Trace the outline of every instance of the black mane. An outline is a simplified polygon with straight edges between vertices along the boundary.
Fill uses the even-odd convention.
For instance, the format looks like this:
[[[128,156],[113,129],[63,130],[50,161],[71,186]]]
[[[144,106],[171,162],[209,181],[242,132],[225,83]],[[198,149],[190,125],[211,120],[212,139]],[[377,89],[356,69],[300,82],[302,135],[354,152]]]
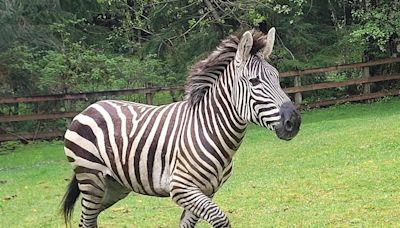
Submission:
[[[234,58],[237,50],[238,45],[243,33],[236,35],[232,35],[227,38],[221,42],[213,52],[205,59],[200,61],[192,66],[186,83],[185,90],[186,99],[188,99],[191,104],[195,104],[202,100],[205,94],[212,86],[216,82],[218,78]],[[264,34],[258,31],[252,31],[253,41],[253,46],[250,54],[255,54],[265,47],[266,43],[265,39]]]

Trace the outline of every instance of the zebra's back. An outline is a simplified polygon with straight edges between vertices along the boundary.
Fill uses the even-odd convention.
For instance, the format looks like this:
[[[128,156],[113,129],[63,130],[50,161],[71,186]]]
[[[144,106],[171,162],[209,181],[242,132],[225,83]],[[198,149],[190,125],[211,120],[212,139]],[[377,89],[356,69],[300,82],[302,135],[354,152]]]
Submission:
[[[161,196],[169,196],[170,189],[169,184],[171,167],[174,163],[179,137],[187,107],[186,102],[180,102],[158,107],[129,102],[108,100],[95,103],[75,117],[65,135],[65,153],[74,167],[78,179],[84,179],[89,173],[100,176],[98,172],[112,177],[121,185],[135,192],[148,195]],[[80,172],[85,177],[79,177]],[[104,181],[100,177],[98,181]]]

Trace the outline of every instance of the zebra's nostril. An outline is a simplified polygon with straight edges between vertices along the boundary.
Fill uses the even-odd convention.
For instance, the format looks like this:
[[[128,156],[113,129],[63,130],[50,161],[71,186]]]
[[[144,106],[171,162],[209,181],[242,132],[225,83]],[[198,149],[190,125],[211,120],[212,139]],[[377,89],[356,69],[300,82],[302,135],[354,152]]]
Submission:
[[[293,122],[290,120],[286,120],[284,124],[285,130],[290,132],[291,131],[293,130]]]

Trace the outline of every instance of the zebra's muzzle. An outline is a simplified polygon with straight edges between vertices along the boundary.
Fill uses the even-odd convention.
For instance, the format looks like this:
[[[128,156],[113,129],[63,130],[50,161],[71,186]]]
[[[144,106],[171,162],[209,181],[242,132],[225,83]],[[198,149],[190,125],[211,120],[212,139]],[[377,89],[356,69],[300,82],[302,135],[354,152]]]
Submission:
[[[284,102],[280,108],[280,111],[281,119],[278,125],[276,125],[275,129],[276,135],[277,133],[278,138],[285,140],[290,140],[296,136],[299,131],[301,123],[301,117],[299,112],[291,102]]]

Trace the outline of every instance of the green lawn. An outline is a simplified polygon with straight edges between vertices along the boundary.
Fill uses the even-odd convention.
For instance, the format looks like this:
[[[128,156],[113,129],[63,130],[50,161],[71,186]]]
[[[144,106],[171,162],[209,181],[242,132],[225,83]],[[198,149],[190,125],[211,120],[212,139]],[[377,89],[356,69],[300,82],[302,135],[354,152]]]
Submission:
[[[303,227],[338,226],[377,227],[400,226],[400,98],[370,104],[346,105],[311,111],[303,113],[303,123],[299,135],[290,142],[280,141],[270,132],[255,126],[250,127],[246,139],[236,156],[233,175],[216,196],[215,200],[228,215],[234,227],[244,227],[299,226]],[[60,201],[72,172],[63,154],[61,142],[40,142],[24,146],[18,145],[14,152],[0,154],[0,227],[63,227],[63,221],[58,211]],[[133,194],[100,215],[100,227],[177,227],[181,210],[167,198],[146,197]],[[73,220],[74,227],[77,226],[79,207],[77,205]],[[210,227],[203,221],[199,227]]]

